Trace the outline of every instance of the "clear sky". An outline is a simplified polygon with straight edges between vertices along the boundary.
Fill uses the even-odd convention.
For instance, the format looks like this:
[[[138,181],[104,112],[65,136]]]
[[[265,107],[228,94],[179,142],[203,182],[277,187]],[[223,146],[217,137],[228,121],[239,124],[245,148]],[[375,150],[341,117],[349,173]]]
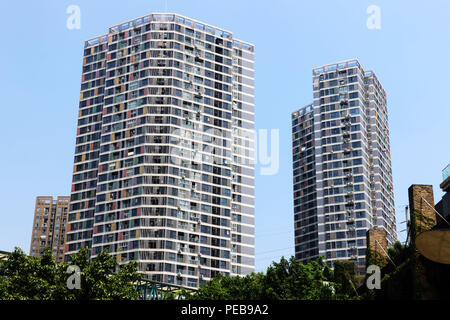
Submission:
[[[35,197],[41,195],[66,195],[70,194],[84,40],[106,33],[110,26],[153,12],[174,12],[233,32],[234,36],[255,45],[256,129],[280,129],[280,169],[274,176],[261,175],[258,165],[256,172],[256,270],[261,271],[281,255],[290,256],[294,253],[293,226],[291,135],[291,112],[313,101],[311,69],[316,66],[357,57],[364,68],[374,70],[387,93],[388,102],[395,199],[398,223],[404,220],[404,206],[407,202],[407,189],[412,183],[433,184],[436,202],[441,198],[441,171],[450,160],[449,136],[450,118],[448,95],[450,81],[450,42],[448,38],[450,27],[450,1],[391,1],[369,0],[289,1],[285,0],[269,1],[229,0],[225,1],[175,0],[44,1],[2,0],[0,4],[0,25],[2,32],[0,89],[2,118],[0,129],[0,250],[12,250],[16,245],[29,252]],[[66,26],[68,5],[78,5],[81,11],[81,29],[70,30]],[[370,16],[365,10],[375,4],[380,10],[380,29],[369,29],[366,23]],[[399,233],[399,238],[404,239],[406,233]],[[404,224],[397,227],[404,230]]]

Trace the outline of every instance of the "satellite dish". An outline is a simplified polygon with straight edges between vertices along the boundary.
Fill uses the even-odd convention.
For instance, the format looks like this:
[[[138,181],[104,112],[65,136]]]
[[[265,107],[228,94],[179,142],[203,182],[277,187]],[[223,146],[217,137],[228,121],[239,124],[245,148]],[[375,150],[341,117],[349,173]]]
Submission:
[[[416,238],[415,242],[417,250],[425,257],[430,260],[439,263],[446,264],[450,264],[450,229],[439,229],[435,230],[431,230],[420,233]]]

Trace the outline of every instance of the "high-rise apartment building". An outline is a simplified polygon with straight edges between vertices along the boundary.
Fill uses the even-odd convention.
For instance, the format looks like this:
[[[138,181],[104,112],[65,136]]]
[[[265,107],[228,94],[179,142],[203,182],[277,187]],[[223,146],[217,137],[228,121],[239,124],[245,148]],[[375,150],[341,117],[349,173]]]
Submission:
[[[139,268],[150,280],[196,288],[201,281],[218,275],[244,275],[254,271],[254,169],[253,160],[254,100],[254,46],[233,37],[232,33],[176,14],[151,14],[109,28],[109,33],[85,42],[70,213],[67,232],[66,257],[84,247],[90,247],[92,258],[106,248],[121,264],[133,260],[138,261]]]
[[[333,260],[353,260],[362,272],[365,262],[367,230],[373,228],[384,229],[387,233],[387,241],[390,246],[396,239],[396,230],[389,137],[388,115],[385,92],[373,71],[364,71],[357,59],[313,68],[313,85],[314,99],[312,104],[292,113],[294,196],[295,243],[296,258],[304,262],[323,256],[329,265],[333,267]]]
[[[52,249],[53,256],[55,257],[56,261],[64,261],[64,251],[65,231],[69,208],[69,203],[70,197],[58,197],[54,199],[50,196],[36,197],[35,212],[33,222],[33,227],[30,248],[30,256],[42,256],[44,248],[48,247]]]

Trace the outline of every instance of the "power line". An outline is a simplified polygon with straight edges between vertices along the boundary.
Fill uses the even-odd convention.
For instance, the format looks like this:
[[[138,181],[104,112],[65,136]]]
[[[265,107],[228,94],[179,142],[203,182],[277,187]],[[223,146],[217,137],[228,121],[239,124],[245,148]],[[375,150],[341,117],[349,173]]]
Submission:
[[[384,250],[383,246],[381,245],[377,239],[375,239],[376,244],[378,244],[383,252],[384,252],[387,257],[392,263],[395,267],[397,267],[396,265],[390,257],[388,253]]]
[[[280,258],[285,256],[287,255],[278,255],[280,256],[266,257],[261,259],[257,258],[255,259],[259,261],[264,260],[272,259],[274,260],[278,258]]]
[[[268,253],[280,251],[290,249],[295,248],[295,246],[291,246],[291,247],[282,248],[270,250],[261,252],[255,253],[255,255],[259,255]]]
[[[437,211],[434,207],[429,204],[429,203],[425,198],[421,197],[430,208],[441,218],[448,224],[450,225],[450,223]]]
[[[263,237],[267,236],[271,236],[285,234],[289,234],[294,232],[294,230],[289,230],[291,231],[285,231],[273,233],[269,233],[263,234],[255,235],[255,238]]]

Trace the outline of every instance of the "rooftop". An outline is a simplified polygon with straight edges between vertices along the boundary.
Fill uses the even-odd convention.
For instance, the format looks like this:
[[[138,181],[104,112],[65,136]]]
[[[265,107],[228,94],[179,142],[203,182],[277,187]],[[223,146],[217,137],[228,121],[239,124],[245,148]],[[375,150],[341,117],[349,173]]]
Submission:
[[[350,59],[341,61],[339,62],[327,64],[317,67],[313,68],[313,76],[318,75],[322,73],[357,66],[365,77],[370,77],[374,78],[380,87],[383,92],[384,96],[386,94],[377,77],[373,70],[364,70],[361,65],[358,59],[354,58],[355,59]]]
[[[211,25],[205,24],[199,21],[174,13],[153,13],[143,16],[114,25],[109,28],[109,33],[114,33],[118,32],[139,26],[150,21],[171,22],[175,22],[183,24],[194,29],[200,30],[223,38],[233,39],[233,46],[241,48],[253,52],[254,48],[253,44],[236,39],[234,40],[231,32]],[[107,38],[108,34],[104,34],[87,40],[85,42],[85,47],[89,47],[98,44],[107,42]]]
[[[303,116],[303,115],[313,111],[313,104],[310,104],[303,107],[292,113],[292,118],[295,118]]]
[[[318,67],[313,68],[313,75],[316,75],[324,72],[337,70],[338,69],[343,69],[348,67],[357,66],[361,69],[361,66],[357,58],[354,59],[351,59],[342,61],[335,63],[326,64]]]

